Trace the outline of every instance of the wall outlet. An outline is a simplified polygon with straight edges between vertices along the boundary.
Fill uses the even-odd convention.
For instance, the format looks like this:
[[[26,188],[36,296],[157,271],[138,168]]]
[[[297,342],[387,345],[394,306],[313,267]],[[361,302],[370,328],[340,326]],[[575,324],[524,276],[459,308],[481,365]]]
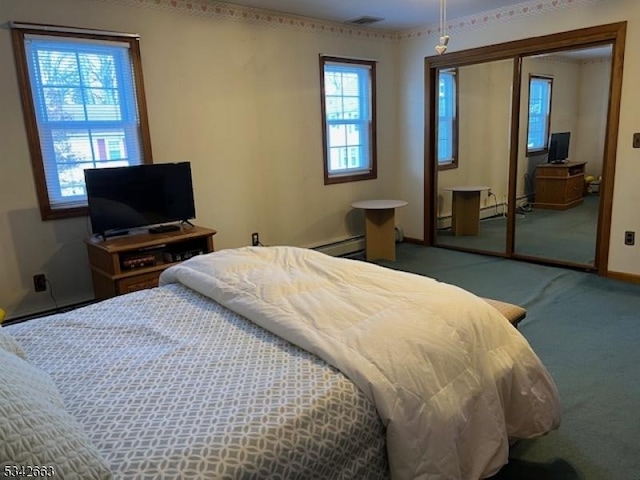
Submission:
[[[260,245],[259,234],[258,232],[254,232],[253,234],[252,232],[252,246],[258,246]]]
[[[633,148],[640,148],[640,133],[634,133],[633,136],[633,143],[632,141]]]
[[[625,245],[631,246],[635,244],[635,232],[633,231],[626,231],[624,237],[624,241]]]
[[[37,292],[41,292],[46,291],[47,287],[46,278],[45,274],[37,274],[33,276],[33,283],[34,291]]]

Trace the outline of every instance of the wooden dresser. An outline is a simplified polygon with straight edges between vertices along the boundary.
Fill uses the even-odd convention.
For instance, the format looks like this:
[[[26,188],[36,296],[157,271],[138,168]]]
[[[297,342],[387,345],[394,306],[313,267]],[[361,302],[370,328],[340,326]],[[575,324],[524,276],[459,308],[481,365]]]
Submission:
[[[95,298],[99,300],[135,291],[157,286],[160,274],[169,267],[196,255],[214,252],[213,237],[217,232],[211,229],[195,226],[183,226],[180,230],[166,233],[156,234],[143,233],[104,240],[94,237],[85,240],[87,247]]]
[[[538,208],[555,209],[561,210],[570,208],[582,203],[584,193],[585,171],[585,166],[587,162],[569,162],[561,164],[554,164],[544,163],[537,166],[535,172],[535,197],[534,206]]]

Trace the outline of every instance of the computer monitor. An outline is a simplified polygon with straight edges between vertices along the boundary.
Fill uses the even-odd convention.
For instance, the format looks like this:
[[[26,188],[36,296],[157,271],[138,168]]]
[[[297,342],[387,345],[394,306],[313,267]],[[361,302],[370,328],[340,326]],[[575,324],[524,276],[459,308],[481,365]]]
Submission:
[[[548,163],[563,163],[567,160],[569,153],[570,132],[562,132],[558,133],[552,133],[550,137],[548,148]]]

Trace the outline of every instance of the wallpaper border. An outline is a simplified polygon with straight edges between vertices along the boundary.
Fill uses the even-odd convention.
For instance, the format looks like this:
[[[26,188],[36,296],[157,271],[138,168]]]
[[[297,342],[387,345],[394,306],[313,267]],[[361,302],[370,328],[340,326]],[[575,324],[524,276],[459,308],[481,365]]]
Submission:
[[[438,34],[440,25],[434,24],[418,28],[395,31],[361,27],[344,23],[333,22],[263,10],[210,0],[92,0],[98,2],[147,8],[153,8],[193,15],[213,17],[220,19],[322,34],[344,36],[374,40],[385,40],[389,41],[410,40]],[[449,20],[447,29],[452,32],[465,29],[480,28],[529,16],[546,14],[555,10],[559,10],[597,3],[604,0],[528,0],[515,5],[487,11],[475,15]]]
[[[475,15],[448,20],[447,30],[452,32],[483,27],[506,22],[525,17],[545,14],[555,11],[578,7],[602,2],[604,0],[529,0],[513,5],[480,13]],[[401,40],[413,39],[425,36],[435,35],[439,33],[439,25],[430,25],[423,28],[404,30],[396,33],[396,39]]]

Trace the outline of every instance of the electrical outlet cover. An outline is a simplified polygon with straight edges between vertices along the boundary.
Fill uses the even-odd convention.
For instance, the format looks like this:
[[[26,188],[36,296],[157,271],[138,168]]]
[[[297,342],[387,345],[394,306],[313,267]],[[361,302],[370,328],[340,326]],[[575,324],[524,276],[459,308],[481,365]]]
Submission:
[[[43,274],[37,274],[33,276],[33,284],[35,292],[41,292],[46,291],[47,287],[46,280],[46,276]]]

